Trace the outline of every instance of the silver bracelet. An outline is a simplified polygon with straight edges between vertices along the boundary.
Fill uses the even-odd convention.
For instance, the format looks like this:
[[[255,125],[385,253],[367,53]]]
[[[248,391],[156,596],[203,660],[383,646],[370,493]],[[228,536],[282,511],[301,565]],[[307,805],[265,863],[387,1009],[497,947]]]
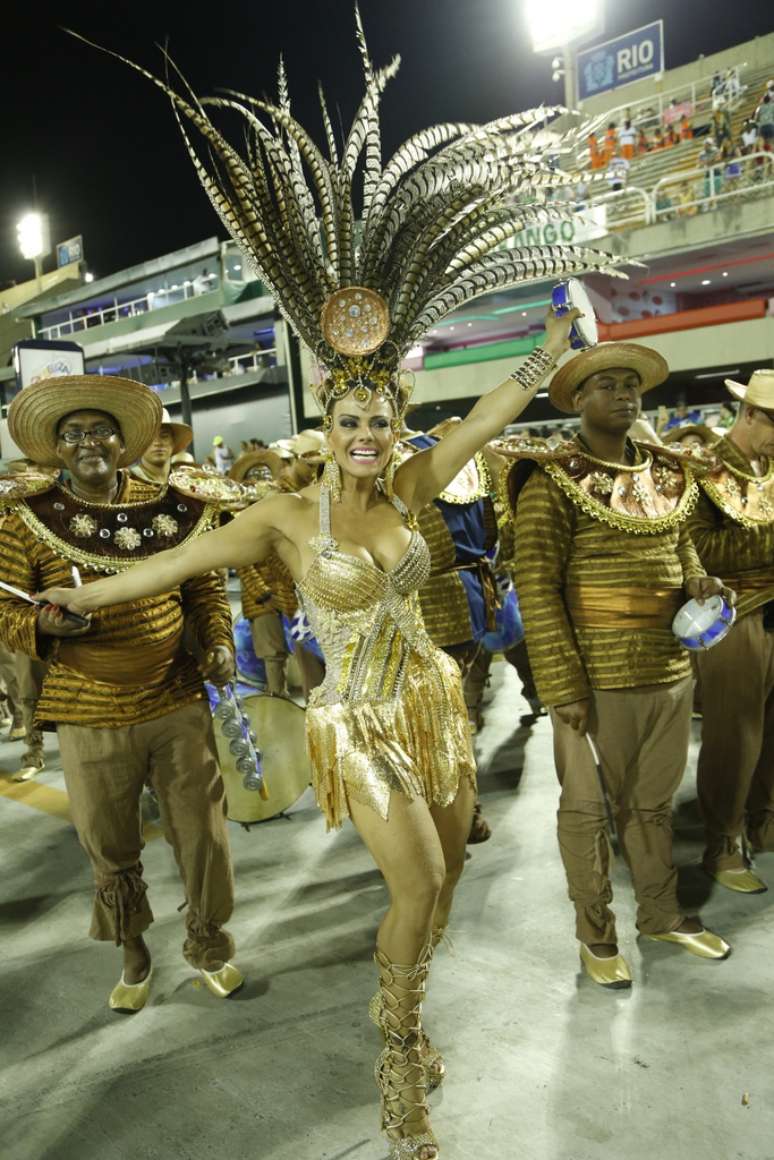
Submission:
[[[521,366],[512,372],[508,377],[519,384],[523,391],[529,391],[541,383],[548,373],[556,367],[556,360],[542,348],[536,347]]]

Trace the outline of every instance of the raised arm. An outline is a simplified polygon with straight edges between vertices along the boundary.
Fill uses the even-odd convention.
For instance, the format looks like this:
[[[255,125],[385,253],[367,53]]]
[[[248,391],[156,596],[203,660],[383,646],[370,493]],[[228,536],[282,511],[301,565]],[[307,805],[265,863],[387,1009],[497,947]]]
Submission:
[[[117,575],[104,578],[75,589],[50,589],[38,595],[50,603],[84,615],[104,606],[121,604],[171,591],[193,577],[222,568],[238,568],[260,560],[270,553],[284,536],[281,530],[293,518],[292,505],[297,501],[295,497],[283,495],[268,498],[248,509],[226,525],[203,535],[189,544],[160,552]]]
[[[522,413],[560,357],[570,346],[569,335],[572,324],[582,313],[576,309],[559,319],[550,311],[545,320],[546,337],[542,347],[533,354],[543,365],[525,367],[522,382],[511,376],[477,401],[465,420],[459,423],[433,447],[406,460],[396,472],[395,489],[412,511],[419,511],[436,497],[455,477],[476,452],[502,432],[505,427]]]

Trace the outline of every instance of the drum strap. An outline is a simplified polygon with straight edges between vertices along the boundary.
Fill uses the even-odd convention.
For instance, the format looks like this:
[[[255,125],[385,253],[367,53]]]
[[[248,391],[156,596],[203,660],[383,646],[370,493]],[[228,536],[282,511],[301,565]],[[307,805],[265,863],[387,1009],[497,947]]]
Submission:
[[[565,587],[564,596],[568,614],[574,625],[584,628],[631,630],[661,628],[668,629],[685,598],[683,588],[608,587],[592,585],[579,585]]]

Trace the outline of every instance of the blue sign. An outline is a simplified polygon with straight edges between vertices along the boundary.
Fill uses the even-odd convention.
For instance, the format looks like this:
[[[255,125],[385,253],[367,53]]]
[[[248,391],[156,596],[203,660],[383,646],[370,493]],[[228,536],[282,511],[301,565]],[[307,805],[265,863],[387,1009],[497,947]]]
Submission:
[[[664,67],[663,40],[663,21],[659,20],[643,27],[577,54],[578,100],[582,101],[603,92],[609,91],[649,76],[662,72]]]
[[[77,236],[57,245],[57,267],[60,268],[73,262],[79,262],[83,260],[83,241],[82,236]]]

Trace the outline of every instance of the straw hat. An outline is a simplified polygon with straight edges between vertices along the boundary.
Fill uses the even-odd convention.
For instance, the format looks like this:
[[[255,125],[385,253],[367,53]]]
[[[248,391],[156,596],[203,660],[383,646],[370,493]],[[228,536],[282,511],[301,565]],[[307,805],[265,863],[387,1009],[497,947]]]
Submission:
[[[704,423],[682,425],[672,429],[661,436],[662,442],[666,445],[674,443],[681,443],[684,438],[692,436],[700,438],[703,446],[710,446],[718,442],[719,437],[714,430]]]
[[[162,415],[162,405],[157,395],[142,383],[119,377],[88,374],[56,377],[40,381],[22,389],[12,402],[8,412],[9,433],[25,456],[41,466],[61,466],[57,448],[57,426],[64,417],[78,410],[100,410],[113,417],[119,426],[125,449],[117,465],[123,467],[135,462],[153,440],[159,428]]]
[[[274,480],[278,480],[283,466],[283,460],[276,452],[269,450],[260,450],[240,455],[235,462],[228,473],[229,477],[238,482],[242,482],[250,470],[255,467],[261,465],[268,467]]]
[[[733,380],[726,379],[725,384],[729,391],[734,397],[750,406],[757,407],[763,410],[774,412],[774,369],[758,369],[753,372],[746,386]]]
[[[312,458],[324,455],[326,450],[326,441],[324,433],[318,429],[304,429],[288,439],[278,440],[276,445],[285,448],[293,456],[299,458]]]
[[[618,368],[635,370],[640,378],[640,396],[658,385],[668,377],[668,365],[662,356],[653,349],[635,343],[617,342],[603,342],[575,355],[556,371],[549,386],[549,396],[552,403],[558,410],[567,413],[577,413],[572,399],[575,392],[591,375],[603,370]]]
[[[161,426],[170,430],[174,440],[173,445],[172,454],[174,455],[184,451],[191,444],[193,437],[193,430],[189,425],[172,420],[172,419],[165,407],[162,412]]]

